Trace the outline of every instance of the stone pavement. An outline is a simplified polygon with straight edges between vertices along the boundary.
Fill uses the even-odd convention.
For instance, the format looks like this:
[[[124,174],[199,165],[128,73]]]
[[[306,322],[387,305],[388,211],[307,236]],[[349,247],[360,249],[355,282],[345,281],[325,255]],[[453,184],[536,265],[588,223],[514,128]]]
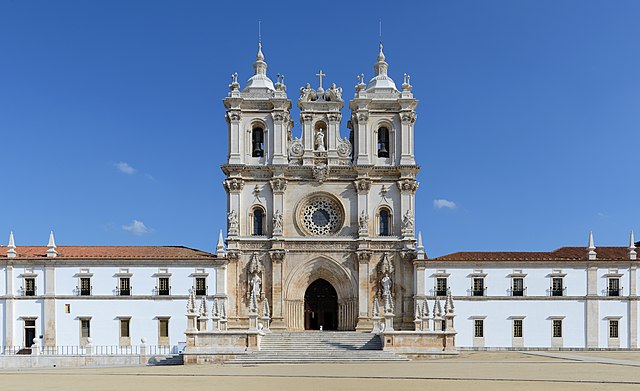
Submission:
[[[187,389],[243,390],[247,389],[288,391],[293,390],[418,390],[423,391],[428,389],[449,390],[471,389],[478,391],[548,390],[552,389],[572,391],[603,390],[640,390],[640,376],[637,367],[600,362],[568,360],[561,358],[512,352],[464,352],[459,357],[424,361],[358,364],[240,365],[214,365],[158,367],[97,368],[12,371],[0,371],[0,389],[4,391],[23,390],[28,386],[36,387],[40,390],[66,391],[79,388],[100,391],[125,390],[148,391]],[[640,361],[640,352],[626,352],[625,361]],[[600,361],[612,359],[604,356]]]

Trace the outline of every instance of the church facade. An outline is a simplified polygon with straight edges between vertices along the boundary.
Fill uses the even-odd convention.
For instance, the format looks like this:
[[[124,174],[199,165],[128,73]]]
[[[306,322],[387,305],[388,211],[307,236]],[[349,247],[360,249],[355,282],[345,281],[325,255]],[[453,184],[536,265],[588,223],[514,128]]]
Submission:
[[[224,99],[229,132],[229,159],[222,168],[227,177],[224,184],[228,194],[228,219],[227,242],[229,302],[229,327],[246,327],[250,280],[256,276],[261,282],[258,300],[266,298],[272,305],[272,330],[330,329],[371,331],[371,306],[375,297],[383,301],[381,280],[387,275],[391,280],[395,323],[405,328],[413,328],[414,304],[414,198],[418,185],[415,177],[419,170],[414,157],[413,135],[417,103],[407,78],[400,92],[387,72],[388,65],[381,47],[375,67],[375,75],[367,84],[361,76],[354,98],[349,102],[350,116],[343,120],[341,111],[345,105],[341,89],[333,83],[324,90],[322,70],[319,74],[319,86],[315,89],[308,84],[301,88],[297,103],[300,109],[301,135],[294,137],[290,110],[291,106],[282,77],[274,85],[266,74],[267,65],[260,48],[254,66],[254,73],[242,90],[234,74],[228,97]],[[344,121],[347,125],[350,137],[340,137]]]
[[[228,129],[228,159],[222,167],[227,198],[227,238],[220,235],[215,254],[181,247],[57,246],[52,233],[47,246],[17,246],[12,233],[0,264],[1,353],[10,354],[35,345],[58,352],[61,346],[136,346],[142,341],[175,352],[190,344],[194,347],[223,335],[222,342],[278,331],[326,330],[372,332],[413,341],[430,338],[430,348],[446,349],[611,348],[638,349],[638,263],[633,233],[625,246],[597,248],[591,233],[586,247],[565,247],[549,252],[510,252],[456,253],[429,259],[414,226],[418,167],[413,150],[417,102],[406,74],[399,88],[390,76],[381,44],[372,79],[361,75],[352,98],[346,102],[342,90],[319,72],[317,88],[306,83],[290,100],[283,77],[278,76],[275,83],[267,76],[267,62],[259,46],[252,75],[243,87],[234,73],[224,104]],[[290,111],[294,103],[300,108],[300,127],[294,128]],[[348,102],[349,118],[342,116]]]

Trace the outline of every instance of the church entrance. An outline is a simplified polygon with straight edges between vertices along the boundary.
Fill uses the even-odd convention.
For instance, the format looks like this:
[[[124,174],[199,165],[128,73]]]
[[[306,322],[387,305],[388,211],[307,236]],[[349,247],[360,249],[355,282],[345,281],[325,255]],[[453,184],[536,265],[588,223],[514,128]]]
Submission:
[[[304,297],[305,319],[305,330],[320,330],[321,326],[323,330],[337,330],[338,324],[338,302],[336,290],[330,283],[323,279],[318,279],[308,286]]]

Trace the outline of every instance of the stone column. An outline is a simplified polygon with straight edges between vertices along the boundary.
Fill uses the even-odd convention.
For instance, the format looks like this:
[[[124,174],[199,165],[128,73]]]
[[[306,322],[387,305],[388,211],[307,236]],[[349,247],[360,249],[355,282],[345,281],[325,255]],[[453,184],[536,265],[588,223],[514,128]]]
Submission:
[[[6,267],[6,297],[4,309],[4,319],[5,323],[4,326],[5,336],[4,345],[10,347],[15,346],[14,335],[14,307],[15,297],[13,285],[14,281],[14,273],[13,275],[14,268],[12,264],[8,263]]]
[[[413,241],[415,226],[415,203],[414,199],[419,183],[413,178],[404,178],[397,182],[397,184],[401,194],[400,201],[400,211],[395,213],[401,213],[399,217],[401,222],[403,240],[406,241],[408,240]],[[408,212],[410,210],[412,227],[405,227],[404,220]]]
[[[216,288],[215,295],[217,298],[226,297],[227,295],[227,270],[228,260],[225,260],[223,264],[214,266],[216,273]]]
[[[291,211],[285,209],[284,195],[287,187],[287,180],[282,177],[274,177],[270,182],[272,190],[272,214],[276,215],[275,214],[278,210],[282,216],[289,216]],[[276,237],[279,236],[283,236],[284,232],[284,220],[282,228],[276,228],[274,225],[272,236]]]
[[[44,310],[43,314],[44,326],[44,347],[56,347],[56,312],[55,305],[56,307],[55,294],[56,287],[55,272],[55,267],[51,266],[45,266],[44,271],[45,291],[43,301]]]
[[[370,212],[368,203],[369,197],[369,192],[371,188],[371,179],[364,177],[362,177],[354,181],[354,185],[357,193],[357,211],[358,227],[363,210],[368,218],[367,230],[359,229],[359,237],[368,237],[371,229],[372,216],[370,216]]]
[[[356,165],[367,165],[372,164],[371,157],[371,142],[367,124],[369,115],[368,111],[361,110],[356,113],[357,122],[355,125],[355,130],[357,137],[357,148]]]
[[[629,343],[628,347],[632,349],[638,349],[638,309],[639,301],[633,299],[637,299],[637,265],[631,265],[629,269],[629,277],[630,281],[629,286],[628,315],[628,327],[629,333],[628,337]]]
[[[244,181],[240,178],[227,178],[224,182],[225,189],[229,192],[227,211],[230,214],[235,214],[236,221],[232,222],[228,214],[227,219],[228,219],[227,236],[229,237],[235,237],[242,234],[241,233],[242,228],[240,223],[243,219],[245,212],[242,208],[241,201],[241,195],[244,185]],[[228,241],[228,250],[235,249],[236,243]]]
[[[287,137],[286,124],[289,120],[289,114],[285,111],[276,111],[271,114],[273,119],[274,128],[273,132],[272,159],[272,164],[277,165],[284,164],[288,164],[287,149],[288,143]]]
[[[241,115],[239,111],[228,111],[226,118],[229,125],[229,164],[240,164],[244,163],[244,144],[245,134],[240,127],[240,123]]]
[[[342,117],[341,113],[337,112],[333,113],[328,114],[328,122],[327,141],[328,159],[335,159],[338,157],[337,150],[337,144],[340,137],[340,132],[339,127]]]
[[[598,337],[599,331],[599,303],[597,293],[597,266],[591,265],[587,267],[587,286],[586,309],[586,348],[597,348],[599,345]]]
[[[303,165],[314,165],[314,130],[312,127],[313,115],[306,113],[301,113],[300,117],[302,125],[302,140],[304,149],[303,160]]]
[[[283,264],[286,254],[282,249],[277,251],[272,251],[269,253],[272,264],[272,279],[271,286],[272,290],[271,301],[272,306],[271,321],[271,330],[286,330],[286,325],[284,321],[284,305],[282,288],[283,278]]]
[[[240,288],[239,279],[241,274],[240,265],[240,252],[227,252],[228,261],[227,272],[228,304],[226,308],[228,312],[227,319],[231,321],[231,328],[238,327],[238,321],[240,312],[239,307],[242,302],[242,289]]]
[[[416,112],[412,110],[410,111],[404,111],[400,113],[401,125],[401,134],[399,140],[401,144],[400,148],[396,147],[395,151],[401,151],[400,161],[400,165],[415,165],[414,152],[414,148],[413,144],[414,140],[413,132],[413,128],[416,117]],[[397,136],[395,140],[398,140]]]
[[[358,251],[356,254],[358,262],[358,322],[356,327],[356,331],[368,331],[372,329],[371,319],[369,315],[369,310],[368,305],[370,298],[370,288],[369,283],[371,251]]]

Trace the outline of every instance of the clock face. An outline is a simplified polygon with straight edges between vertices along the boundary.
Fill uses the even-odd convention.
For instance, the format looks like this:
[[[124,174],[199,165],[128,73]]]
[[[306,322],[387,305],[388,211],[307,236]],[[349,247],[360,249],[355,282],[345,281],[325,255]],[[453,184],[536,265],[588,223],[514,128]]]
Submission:
[[[305,233],[315,236],[326,236],[334,234],[341,228],[343,220],[343,216],[340,205],[333,199],[328,196],[316,195],[306,200],[302,203],[300,208],[299,223]]]

